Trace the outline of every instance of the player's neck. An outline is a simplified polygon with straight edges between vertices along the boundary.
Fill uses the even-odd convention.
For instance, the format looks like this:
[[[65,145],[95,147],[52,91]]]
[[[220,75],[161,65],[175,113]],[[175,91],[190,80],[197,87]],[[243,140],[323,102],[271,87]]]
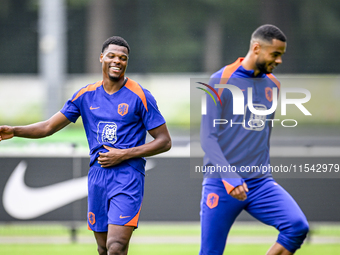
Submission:
[[[109,94],[111,95],[115,93],[120,90],[123,86],[125,82],[126,77],[122,77],[116,80],[113,80],[109,78],[104,78],[103,83],[104,90]]]
[[[241,63],[244,69],[249,70],[249,71],[252,70],[254,71],[254,76],[256,77],[260,72],[260,71],[256,66],[254,58],[249,52],[245,57],[243,61]]]

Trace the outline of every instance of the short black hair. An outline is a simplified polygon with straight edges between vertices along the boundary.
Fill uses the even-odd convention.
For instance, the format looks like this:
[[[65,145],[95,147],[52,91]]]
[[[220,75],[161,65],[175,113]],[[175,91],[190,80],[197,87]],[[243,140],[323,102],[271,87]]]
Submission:
[[[271,43],[273,39],[276,39],[286,43],[287,39],[284,33],[277,27],[273,25],[267,24],[266,24],[257,28],[253,33],[251,37],[251,40],[255,40],[258,39],[266,41]]]
[[[105,40],[105,41],[102,46],[102,54],[106,48],[111,44],[117,45],[119,46],[123,46],[127,48],[129,54],[130,52],[130,48],[127,42],[126,41],[126,40],[119,36],[113,36],[109,38]]]

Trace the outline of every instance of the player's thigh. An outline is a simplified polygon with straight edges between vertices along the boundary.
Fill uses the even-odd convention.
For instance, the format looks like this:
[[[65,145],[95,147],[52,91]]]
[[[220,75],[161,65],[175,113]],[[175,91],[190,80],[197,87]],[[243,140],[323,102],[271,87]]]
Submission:
[[[115,247],[115,250],[123,250],[127,249],[128,245],[134,229],[134,227],[130,226],[123,226],[111,224],[110,223],[108,227],[107,240],[107,247],[109,248],[112,246],[117,246],[119,247]]]
[[[109,180],[108,188],[109,192],[108,192],[110,199],[109,199],[108,222],[110,224],[124,226],[128,226],[137,227],[138,225],[140,211],[141,209],[144,191],[144,175],[132,167],[127,164],[125,166],[119,169],[115,169],[116,173],[117,174],[113,177],[117,179],[114,183]]]
[[[268,180],[249,197],[250,201],[246,208],[249,214],[264,223],[276,227],[280,232],[284,229],[292,228],[299,224],[305,224],[306,218],[302,211],[296,202],[289,193],[273,180]]]
[[[101,251],[105,251],[106,249],[107,236],[107,232],[94,232],[94,235],[98,246],[98,250]]]
[[[91,230],[98,232],[108,232],[108,224],[124,225],[137,227],[139,218],[139,214],[143,198],[144,188],[144,175],[140,172],[126,163],[123,163],[110,168],[104,168],[93,166],[90,169],[88,177],[88,187],[89,191],[88,200],[88,225]]]
[[[107,225],[108,217],[107,219],[108,204],[108,200],[106,184],[106,180],[107,170],[96,166],[92,166],[89,171],[88,176],[88,229],[98,232],[107,232]]]
[[[202,191],[201,206],[201,210],[200,214],[201,218],[201,249],[200,254],[222,254],[224,249],[229,231],[236,218],[240,213],[245,205],[245,202],[239,201],[227,194],[225,188],[207,185],[204,185]]]

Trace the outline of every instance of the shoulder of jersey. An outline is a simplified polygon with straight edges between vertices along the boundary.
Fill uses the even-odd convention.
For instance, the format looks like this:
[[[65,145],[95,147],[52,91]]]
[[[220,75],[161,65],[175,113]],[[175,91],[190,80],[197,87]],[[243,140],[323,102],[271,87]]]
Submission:
[[[235,62],[231,64],[226,66],[219,71],[220,72],[221,70],[220,83],[221,84],[225,84],[227,83],[229,79],[237,69],[241,66],[242,58],[240,58],[235,61]],[[219,88],[218,91],[219,96],[221,96],[224,90],[223,88]]]
[[[272,74],[270,73],[271,74],[267,74],[267,76],[278,88],[279,90],[280,88],[280,83],[276,77]]]
[[[139,84],[133,80],[129,78],[128,77],[127,83],[126,81],[125,88],[126,88],[138,96],[141,100],[146,110],[148,111],[146,96],[144,91],[140,84]]]
[[[91,84],[90,84],[79,90],[79,91],[75,97],[73,98],[72,102],[76,100],[85,93],[87,92],[94,91],[99,87],[102,86],[103,82],[102,80],[95,83]]]
[[[124,87],[126,88],[138,96],[141,100],[145,108],[148,110],[147,106],[147,102],[145,94],[142,87],[136,82],[128,78],[128,79]],[[81,96],[87,92],[94,91],[103,84],[103,81],[102,80],[95,83],[91,84],[90,84],[80,90],[79,91],[75,97],[73,98],[72,102],[76,100]]]
[[[233,63],[229,65],[227,65],[224,69],[222,73],[221,79],[226,79],[226,81],[230,78],[233,73],[241,66],[241,61],[242,63],[243,58],[240,58],[238,59]]]

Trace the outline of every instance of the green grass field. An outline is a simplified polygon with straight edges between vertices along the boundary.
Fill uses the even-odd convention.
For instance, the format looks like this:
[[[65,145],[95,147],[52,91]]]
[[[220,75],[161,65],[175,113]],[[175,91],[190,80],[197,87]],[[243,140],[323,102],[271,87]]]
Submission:
[[[97,254],[95,245],[87,244],[27,244],[23,245],[0,245],[0,254],[23,255],[79,255],[92,255]],[[199,245],[189,244],[158,244],[148,245],[139,244],[137,245],[131,245],[129,249],[129,255],[197,255],[199,250]],[[249,245],[241,244],[229,244],[223,254],[252,255],[264,255],[268,249],[269,245],[253,244]],[[318,255],[322,254],[329,255],[338,255],[340,252],[340,244],[319,244],[311,245],[307,244],[300,250],[295,253],[298,255]]]
[[[86,242],[73,243],[69,242],[63,243],[58,243],[52,241],[64,236],[67,241],[69,233],[67,226],[57,225],[45,225],[41,226],[25,225],[1,225],[0,228],[0,254],[23,255],[38,255],[42,254],[55,255],[78,255],[97,254],[95,242],[91,232],[86,230],[86,226],[81,227],[78,232],[78,236],[79,240],[86,238]],[[198,254],[199,248],[199,242],[200,228],[198,223],[177,224],[147,223],[141,223],[139,229],[135,231],[129,250],[129,255],[190,255]],[[261,255],[265,254],[271,244],[254,244],[250,239],[261,237],[265,239],[270,237],[271,239],[277,235],[277,231],[268,226],[257,224],[235,224],[230,234],[232,238],[243,237],[249,238],[249,243],[231,243],[226,246],[225,254],[244,254]],[[295,254],[302,255],[315,255],[319,254],[332,255],[336,255],[340,254],[340,242],[335,243],[333,242],[340,239],[340,225],[316,225],[312,227],[312,242],[305,243],[301,249]],[[35,237],[41,240],[34,243],[24,242],[19,242],[8,244],[1,242],[3,238],[16,238]],[[43,239],[50,236],[51,243],[43,243]],[[178,242],[174,241],[168,243],[160,241],[175,238]],[[317,243],[320,239],[333,241],[328,243]],[[139,240],[150,240],[144,243]],[[192,238],[198,241],[192,242]],[[155,239],[154,243],[149,241]],[[188,238],[188,243],[184,242]]]

